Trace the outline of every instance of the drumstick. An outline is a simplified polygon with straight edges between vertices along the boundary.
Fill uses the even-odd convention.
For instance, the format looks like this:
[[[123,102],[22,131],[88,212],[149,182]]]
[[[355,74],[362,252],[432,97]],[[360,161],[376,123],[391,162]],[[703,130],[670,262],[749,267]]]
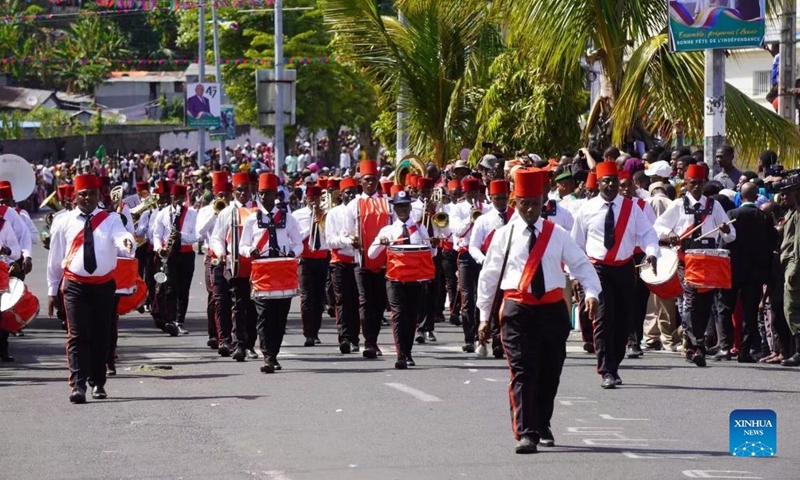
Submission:
[[[680,237],[680,241],[682,241],[689,237],[690,236],[695,232],[701,228],[702,228],[702,222],[701,224],[693,228]]]
[[[736,219],[734,219],[729,222],[725,223],[706,233],[697,238],[696,240],[700,240],[719,231],[723,225],[730,225],[736,222]]]

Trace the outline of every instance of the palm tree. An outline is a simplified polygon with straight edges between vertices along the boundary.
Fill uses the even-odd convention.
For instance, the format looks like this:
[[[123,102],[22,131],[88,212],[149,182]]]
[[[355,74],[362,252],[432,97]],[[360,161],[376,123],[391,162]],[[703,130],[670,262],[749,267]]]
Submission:
[[[528,1],[498,0],[494,5],[506,14],[510,38],[529,53],[531,59],[549,75],[565,75],[586,56],[588,46],[593,48],[592,56],[602,64],[602,92],[592,110],[585,134],[597,126],[597,119],[608,114],[611,120],[611,141],[616,145],[633,136],[641,136],[643,131],[656,131],[671,121],[682,119],[687,127],[687,136],[697,139],[703,139],[704,61],[702,52],[670,53],[666,31],[667,11],[665,0],[628,0],[622,1],[588,0],[542,0]],[[755,158],[762,149],[771,148],[786,158],[800,153],[800,134],[796,126],[753,101],[731,85],[726,85],[727,139],[739,152],[739,157],[745,160]],[[774,0],[767,0],[768,11],[775,11]]]
[[[393,104],[402,88],[403,94],[396,108],[408,114],[409,146],[412,152],[429,157],[440,166],[461,147],[460,141],[475,137],[474,120],[478,102],[470,101],[472,89],[486,82],[488,68],[500,46],[500,33],[493,23],[491,6],[483,0],[397,0],[394,5],[403,15],[402,23],[397,17],[381,15],[385,8],[379,0],[321,0],[326,22],[338,36],[335,42],[342,57],[364,67],[380,86],[385,105]]]

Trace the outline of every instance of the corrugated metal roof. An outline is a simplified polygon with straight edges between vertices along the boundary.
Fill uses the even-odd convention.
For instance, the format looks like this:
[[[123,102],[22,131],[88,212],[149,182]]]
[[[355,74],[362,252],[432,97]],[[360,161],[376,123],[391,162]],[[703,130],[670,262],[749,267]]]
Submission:
[[[110,77],[105,81],[109,83],[128,82],[141,82],[145,83],[156,82],[181,82],[185,80],[185,74],[183,71],[163,72],[139,71],[119,71],[117,72],[111,72]]]
[[[25,110],[32,110],[46,103],[48,99],[55,96],[55,91],[33,89],[14,87],[2,86],[0,89],[0,108],[11,108]]]

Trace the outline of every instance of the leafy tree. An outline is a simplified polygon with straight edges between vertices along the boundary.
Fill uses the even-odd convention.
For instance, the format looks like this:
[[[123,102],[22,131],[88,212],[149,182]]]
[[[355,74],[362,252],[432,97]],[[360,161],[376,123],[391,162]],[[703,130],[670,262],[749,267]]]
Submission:
[[[58,66],[56,73],[68,90],[85,93],[91,92],[97,84],[110,74],[115,68],[113,60],[122,58],[128,54],[126,47],[127,39],[115,24],[103,21],[100,17],[92,16],[81,18],[73,24],[67,32],[67,37],[56,45],[55,55],[63,60]],[[74,61],[78,59],[91,59],[93,64],[84,64]],[[97,63],[98,60],[106,60],[106,63]]]

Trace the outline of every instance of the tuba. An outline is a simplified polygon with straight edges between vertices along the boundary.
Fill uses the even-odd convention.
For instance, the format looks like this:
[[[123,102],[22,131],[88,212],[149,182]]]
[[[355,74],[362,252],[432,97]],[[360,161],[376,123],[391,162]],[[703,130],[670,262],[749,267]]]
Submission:
[[[404,157],[397,163],[393,178],[394,184],[397,185],[405,185],[405,178],[410,173],[415,173],[421,176],[425,176],[426,166],[423,160],[413,154],[409,154]]]
[[[17,155],[11,154],[4,154],[0,156],[0,180],[8,181],[12,187],[14,201],[18,203],[27,199],[35,189],[36,185],[36,178],[33,170],[30,164],[23,158]]]

